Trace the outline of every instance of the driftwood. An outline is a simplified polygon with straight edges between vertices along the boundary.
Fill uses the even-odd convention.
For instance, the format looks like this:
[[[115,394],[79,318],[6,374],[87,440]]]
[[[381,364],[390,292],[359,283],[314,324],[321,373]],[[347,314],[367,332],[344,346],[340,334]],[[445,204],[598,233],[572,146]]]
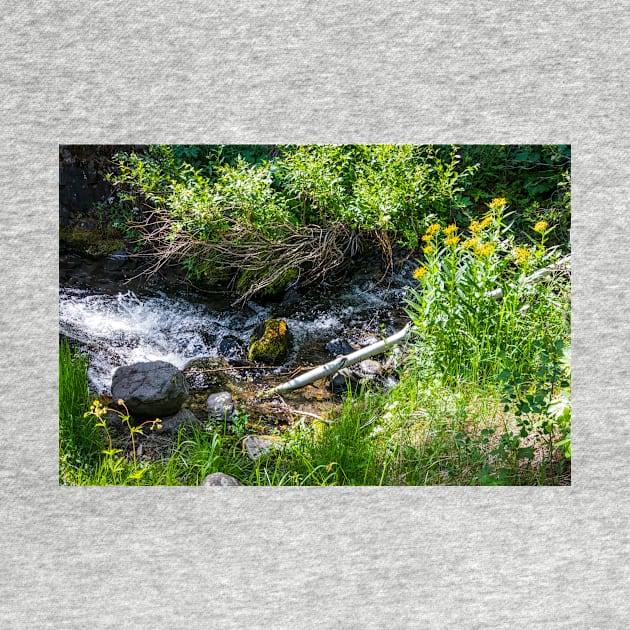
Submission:
[[[264,392],[261,396],[270,396],[298,389],[319,379],[333,374],[344,368],[380,353],[404,340],[412,330],[412,326],[409,322],[404,328],[387,338],[346,355],[338,357],[331,361]],[[524,279],[525,284],[531,282],[563,268],[569,264],[571,259],[570,255],[547,267],[537,271]],[[502,289],[498,288],[487,293],[486,296],[498,299],[502,298]]]

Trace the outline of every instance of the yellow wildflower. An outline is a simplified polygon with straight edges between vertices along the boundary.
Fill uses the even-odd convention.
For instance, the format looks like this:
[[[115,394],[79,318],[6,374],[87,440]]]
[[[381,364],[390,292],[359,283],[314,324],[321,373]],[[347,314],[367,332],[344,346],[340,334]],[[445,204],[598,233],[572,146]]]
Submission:
[[[456,233],[458,231],[458,227],[454,224],[450,224],[449,226],[444,229],[444,234],[448,235]]]
[[[476,246],[479,245],[480,241],[479,237],[477,236],[467,240],[463,243],[464,247],[468,249],[471,249]]]
[[[423,248],[424,253],[427,254],[428,254],[434,251],[434,247],[431,245],[427,245],[427,246]]]
[[[427,273],[427,269],[424,267],[420,267],[416,269],[415,269],[413,273],[413,277],[417,280],[419,280]]]
[[[494,250],[494,246],[490,243],[486,243],[482,245],[478,245],[475,249],[476,254],[482,257],[486,257],[492,254]]]
[[[431,235],[437,234],[440,230],[441,228],[439,224],[434,223],[429,226],[426,230],[428,234],[433,234]]]
[[[507,205],[507,199],[505,198],[495,198],[487,205],[493,210],[495,210]]]
[[[513,252],[516,264],[520,266],[521,265],[527,262],[531,254],[530,250],[524,247],[517,247]]]
[[[481,232],[482,228],[480,223],[476,220],[472,220],[469,226],[470,231],[474,234],[478,234]]]
[[[485,229],[487,226],[491,224],[494,218],[491,214],[489,214],[481,221],[480,226],[481,229]]]
[[[444,241],[447,246],[455,246],[459,242],[460,238],[458,235],[449,235]]]
[[[533,229],[537,232],[541,233],[545,231],[546,230],[548,226],[548,222],[544,220],[539,220],[535,225]]]
[[[427,242],[431,241],[434,237],[432,234],[426,234],[422,236],[422,241]]]

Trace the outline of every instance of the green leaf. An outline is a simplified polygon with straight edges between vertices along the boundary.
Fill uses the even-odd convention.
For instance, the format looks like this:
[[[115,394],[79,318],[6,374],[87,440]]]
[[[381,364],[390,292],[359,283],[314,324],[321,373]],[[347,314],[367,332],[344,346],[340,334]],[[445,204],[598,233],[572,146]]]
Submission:
[[[534,446],[528,446],[520,448],[516,451],[516,455],[517,459],[534,459]]]

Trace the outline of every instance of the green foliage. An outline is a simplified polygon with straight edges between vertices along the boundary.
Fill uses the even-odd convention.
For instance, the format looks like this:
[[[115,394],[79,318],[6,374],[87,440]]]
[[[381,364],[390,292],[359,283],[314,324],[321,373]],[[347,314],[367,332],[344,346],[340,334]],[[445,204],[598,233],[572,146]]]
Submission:
[[[507,434],[508,438],[516,441],[520,447],[520,441],[543,440],[547,443],[547,458],[548,466],[552,466],[558,452],[567,460],[571,455],[571,444],[570,433],[571,427],[570,386],[570,355],[562,339],[552,339],[544,335],[536,343],[538,369],[534,375],[525,376],[519,365],[513,364],[498,376],[503,385],[503,400],[506,412],[513,408],[519,434],[514,432]]]
[[[60,480],[64,470],[72,468],[76,469],[86,466],[91,466],[96,462],[103,447],[100,434],[94,426],[83,417],[90,404],[90,396],[88,388],[87,373],[89,361],[87,355],[72,350],[67,341],[63,340],[59,347],[59,442],[60,464]]]
[[[465,201],[470,214],[482,213],[486,203],[497,197],[506,197],[516,212],[514,230],[526,231],[539,220],[545,220],[557,227],[553,235],[554,244],[561,244],[567,241],[570,227],[570,179],[571,145],[464,145],[460,149],[463,166],[479,165],[467,182]]]
[[[384,254],[391,257],[391,243],[397,242],[404,247],[415,248],[431,212],[450,217],[465,208],[463,193],[466,179],[475,171],[476,166],[462,166],[455,147],[396,145],[289,145],[277,147],[223,147],[197,147],[186,145],[157,145],[140,154],[118,153],[119,174],[111,180],[118,186],[122,208],[143,207],[152,219],[144,224],[143,239],[161,257],[178,259],[193,278],[211,274],[219,259],[232,261],[234,283],[242,291],[245,284],[261,292],[273,285],[288,267],[302,270],[304,281],[321,276],[324,270],[344,264],[362,245],[380,243]],[[346,235],[348,242],[332,254],[320,232],[312,231],[313,224]],[[293,260],[279,259],[274,248],[278,243],[295,252]],[[295,247],[295,240],[312,238],[311,247]],[[247,280],[239,279],[245,268]]]
[[[553,262],[557,256],[557,250],[545,248],[545,238],[550,229],[542,223],[538,226],[542,231],[533,233],[531,247],[517,245],[506,219],[506,199],[495,199],[489,206],[489,212],[482,221],[472,220],[465,234],[454,223],[445,228],[436,223],[429,227],[424,237],[424,264],[415,271],[422,287],[410,290],[406,309],[418,332],[422,351],[446,380],[454,384],[463,378],[473,382],[487,383],[492,381],[508,362],[520,365],[524,372],[532,371],[536,363],[538,338],[544,334],[558,339],[569,333],[565,298],[543,283],[529,283],[525,281],[532,272]]]

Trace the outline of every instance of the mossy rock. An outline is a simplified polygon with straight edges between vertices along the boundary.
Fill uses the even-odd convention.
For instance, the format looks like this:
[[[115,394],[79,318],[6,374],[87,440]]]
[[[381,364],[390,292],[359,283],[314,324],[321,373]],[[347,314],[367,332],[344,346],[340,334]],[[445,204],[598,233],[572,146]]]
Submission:
[[[286,321],[274,319],[269,319],[256,329],[250,340],[249,359],[252,361],[275,365],[280,363],[287,356],[290,346],[290,333]]]
[[[66,226],[60,228],[59,236],[61,245],[69,250],[95,257],[99,257],[106,256],[118,250],[124,250],[125,246],[124,242],[122,238],[122,233],[114,228],[92,229],[80,226]]]

